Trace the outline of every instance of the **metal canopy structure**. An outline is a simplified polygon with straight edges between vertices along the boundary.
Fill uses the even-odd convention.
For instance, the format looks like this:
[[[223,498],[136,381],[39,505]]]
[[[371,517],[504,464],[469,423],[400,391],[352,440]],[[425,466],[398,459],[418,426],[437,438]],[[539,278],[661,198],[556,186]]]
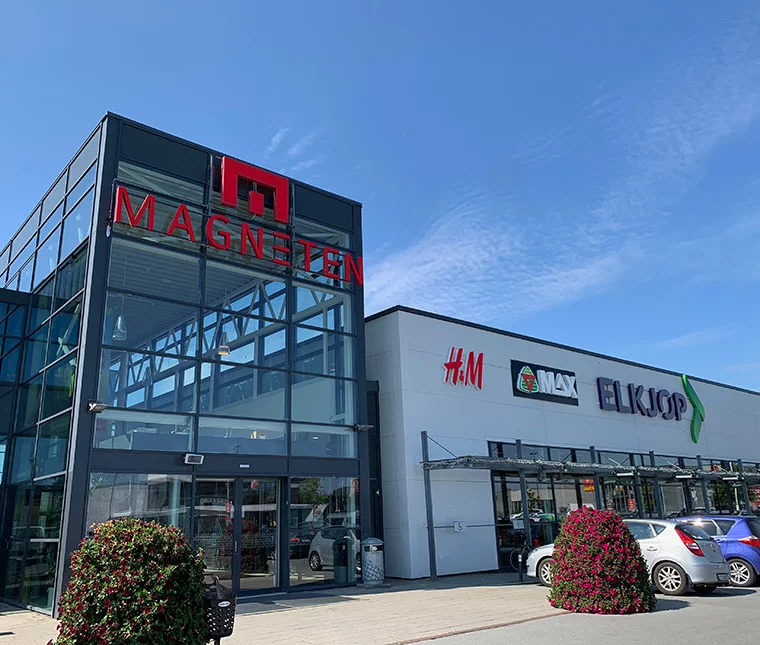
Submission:
[[[661,484],[668,482],[679,482],[698,481],[702,491],[703,499],[708,500],[708,482],[723,482],[742,488],[746,513],[751,513],[748,484],[760,484],[760,472],[744,472],[741,460],[737,461],[738,470],[704,470],[702,457],[697,455],[698,468],[683,468],[675,464],[666,466],[654,466],[655,454],[650,452],[651,465],[634,465],[590,463],[482,456],[457,456],[429,436],[426,431],[421,431],[422,462],[426,509],[430,572],[431,579],[437,579],[437,566],[432,491],[431,472],[435,470],[465,469],[515,472],[519,474],[524,526],[530,526],[529,503],[527,487],[527,476],[555,474],[593,478],[596,507],[602,508],[601,477],[629,480],[635,486],[636,504],[640,514],[643,508],[641,489],[645,479],[651,481],[658,515],[663,517],[664,505]],[[431,460],[429,455],[431,441],[450,454],[449,458]],[[517,455],[522,455],[522,441],[516,440]],[[591,459],[596,459],[597,452],[594,447],[590,447]]]

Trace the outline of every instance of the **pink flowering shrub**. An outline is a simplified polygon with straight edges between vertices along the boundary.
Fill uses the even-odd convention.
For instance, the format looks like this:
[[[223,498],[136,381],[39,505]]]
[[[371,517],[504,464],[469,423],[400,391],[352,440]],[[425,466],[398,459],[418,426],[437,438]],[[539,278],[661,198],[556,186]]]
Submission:
[[[637,542],[619,515],[612,511],[599,511],[583,507],[569,515],[563,524],[554,548],[551,573],[553,585],[548,599],[552,606],[574,612],[604,614],[623,614],[648,612],[654,609],[656,601],[644,560]]]
[[[77,551],[72,554],[72,577],[60,601],[60,622],[56,645],[199,645],[207,643],[203,597],[204,591],[202,554],[194,554],[180,529],[130,519],[104,522],[96,527],[93,539],[83,540]]]

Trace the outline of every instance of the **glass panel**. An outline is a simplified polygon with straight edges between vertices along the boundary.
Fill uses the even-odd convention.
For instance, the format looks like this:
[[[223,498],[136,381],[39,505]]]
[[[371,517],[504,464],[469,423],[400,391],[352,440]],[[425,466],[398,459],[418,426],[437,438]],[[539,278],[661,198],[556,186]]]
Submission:
[[[54,592],[55,577],[57,562],[58,542],[31,542],[28,546],[26,552],[21,602],[25,604],[45,610],[51,610],[55,601]]]
[[[16,415],[16,428],[21,429],[37,423],[42,398],[43,380],[43,376],[41,375],[18,388],[18,401]]]
[[[164,451],[186,452],[192,449],[193,440],[192,421],[191,417],[177,415],[115,410],[106,410],[97,416],[94,441],[95,448],[106,449]]]
[[[26,246],[16,257],[12,262],[9,269],[9,275],[14,275],[27,261],[34,253],[36,246],[33,242],[29,242]],[[14,245],[14,254],[17,250]]]
[[[256,272],[247,268],[224,264],[209,260],[206,267],[205,282],[205,302],[207,306],[237,313],[279,320],[287,319],[286,294],[286,286],[280,278]]]
[[[217,576],[222,584],[228,587],[232,587],[232,560],[234,544],[233,518],[235,514],[235,479],[203,479],[199,478],[196,483],[195,512],[195,526],[194,547],[203,549],[204,557],[204,574],[208,576]]]
[[[1,253],[0,251],[0,272],[7,268],[9,263],[10,257],[10,245],[5,247]]]
[[[643,540],[655,537],[654,532],[650,524],[643,522],[628,522],[627,526],[636,540]]]
[[[522,458],[526,459],[548,461],[549,459],[549,451],[548,447],[524,444],[522,447]]]
[[[243,479],[242,484],[242,529],[240,589],[245,590],[268,589],[277,586],[279,540],[279,486],[276,480]]]
[[[37,253],[37,262],[35,272],[34,284],[35,288],[55,270],[58,262],[58,255],[60,240],[60,229],[56,229],[56,231],[42,243]]]
[[[95,471],[90,476],[86,526],[89,534],[91,534],[93,526],[112,519],[134,518],[179,527],[188,537],[190,530],[190,505],[192,476],[186,475],[104,473]]]
[[[218,219],[211,222],[208,218],[204,227],[204,242],[206,246],[208,256],[227,261],[237,262],[246,265],[259,267],[267,271],[282,273],[289,271],[288,267],[274,262],[274,245],[289,249],[289,242],[273,238],[271,231],[261,228],[257,222],[246,222],[230,216],[228,223]],[[285,256],[279,251],[276,258],[288,260],[289,256]],[[259,246],[261,251],[261,258],[257,257],[255,250]],[[217,248],[212,243],[226,247],[229,239],[229,248]],[[245,239],[245,249],[242,247]],[[244,234],[245,229],[248,233]]]
[[[58,272],[56,283],[56,291],[55,308],[59,308],[66,302],[72,298],[84,288],[87,259],[87,250],[86,248],[69,259]]]
[[[23,334],[24,315],[25,309],[22,307],[16,307],[13,311],[9,313],[6,322],[6,335],[20,338]]]
[[[76,355],[72,355],[47,370],[45,376],[45,389],[43,397],[43,406],[42,419],[46,418],[72,406],[77,360]]]
[[[729,520],[719,519],[714,521],[718,526],[720,530],[723,535],[727,535],[731,529],[732,529],[736,522],[735,520]]]
[[[159,193],[176,198],[183,202],[193,202],[197,204],[204,204],[204,186],[180,179],[152,170],[135,165],[121,160],[118,165],[118,178],[126,183],[141,187],[152,193]]]
[[[120,288],[139,293],[163,297],[169,292],[174,299],[197,303],[200,298],[199,278],[200,274],[200,258],[157,247],[133,242],[113,237],[112,243],[109,274],[109,286]]]
[[[203,228],[203,215],[201,209],[189,207],[171,199],[151,195],[155,200],[153,204],[153,229],[150,230],[149,203],[139,221],[132,225],[124,197],[120,197],[121,201],[120,221],[114,224],[116,232],[149,242],[172,246],[195,252],[199,250]],[[148,195],[145,191],[129,187],[127,195],[135,218],[142,208]]]
[[[57,207],[62,200],[64,196],[66,188],[66,175],[64,172],[45,198],[42,205],[42,220],[45,220],[50,213]]]
[[[204,317],[204,336],[203,357],[211,359],[222,360],[228,362],[279,368],[287,367],[286,334],[284,325],[250,317],[209,311]]]
[[[171,357],[123,351],[104,349],[102,353],[99,383],[98,400],[107,403],[113,407],[146,409],[179,412],[191,412],[195,410],[196,362]]]
[[[107,296],[103,335],[104,344],[120,346],[174,355],[195,356],[197,351],[198,308],[169,302],[124,294],[109,292]]]
[[[4,395],[0,396],[0,437],[4,437],[10,434],[13,429],[13,416],[12,416],[15,393],[13,390]],[[1,470],[4,454],[0,454],[0,475],[2,475],[2,470]],[[0,444],[0,451],[4,451],[4,444]],[[1,476],[0,481],[2,481]]]
[[[314,286],[296,285],[296,314],[293,321],[301,324],[338,331],[347,332],[352,332],[351,310],[351,295],[342,293],[329,291]]]
[[[590,450],[575,449],[574,452],[575,453],[574,460],[575,462],[589,464],[593,463],[593,461]]]
[[[200,411],[204,413],[251,418],[277,419],[286,419],[286,391],[288,379],[287,373],[263,370],[253,368],[214,363],[201,363],[201,380]]]
[[[61,515],[63,506],[64,476],[59,476],[38,481],[34,483],[30,520],[29,538],[48,539],[58,539],[60,531]]]
[[[286,426],[282,423],[267,422],[237,419],[209,418],[200,418],[199,423],[199,431],[198,448],[199,452],[237,454],[250,454],[287,455],[286,432]]]
[[[20,353],[20,347],[18,347],[5,355],[0,363],[0,382],[13,383],[17,382],[18,378],[18,373]]]
[[[84,146],[81,151],[71,163],[68,172],[68,182],[69,190],[85,170],[98,158],[100,135],[100,130],[98,128]]]
[[[97,165],[93,164],[92,166],[86,174],[67,195],[66,202],[66,211],[67,213],[75,206],[90,187],[94,184],[97,173]]]
[[[34,260],[32,259],[23,267],[20,273],[18,289],[19,291],[29,293],[32,288],[34,269]]]
[[[323,426],[314,426],[293,424],[291,432],[292,440],[292,456],[336,457],[347,458],[357,458],[357,451],[356,432],[351,428],[346,428]]]
[[[299,421],[345,425],[353,425],[355,421],[355,383],[351,381],[302,375],[293,375],[292,402],[292,418]]]
[[[23,570],[23,559],[25,542],[20,540],[10,540],[7,555],[5,585],[3,593],[3,598],[12,601],[18,602],[20,598]]]
[[[66,465],[68,442],[70,427],[70,415],[64,415],[40,425],[35,470],[35,477],[41,477],[65,471]]]
[[[24,343],[25,348],[22,372],[22,380],[25,381],[40,372],[45,366],[46,360],[49,325],[45,325],[39,330],[30,336]]]
[[[39,226],[39,217],[40,211],[36,210],[25,223],[14,238],[13,243],[13,252],[14,254],[31,240],[37,231]]]
[[[290,585],[327,582],[333,580],[340,585],[355,582],[360,562],[360,545],[359,492],[358,479],[342,477],[309,477],[292,479],[290,493]]]
[[[304,237],[319,242],[320,246],[351,248],[351,234],[346,232],[323,225],[301,217],[294,217],[295,229],[299,237]]]
[[[73,210],[64,220],[60,254],[61,260],[65,258],[89,236],[92,219],[94,196],[94,188],[87,195]]]
[[[50,341],[47,362],[49,364],[64,356],[78,346],[79,338],[80,319],[82,304],[81,299],[72,302],[64,309],[54,316],[51,322],[51,328]]]
[[[295,370],[300,371],[342,377],[354,377],[354,351],[353,338],[340,334],[303,328],[296,329],[297,337]]]
[[[6,510],[9,523],[6,530],[9,537],[16,539],[26,539],[28,523],[28,513],[30,508],[32,489],[31,483],[19,486],[9,486],[7,490],[7,503]]]
[[[63,215],[63,203],[61,203],[52,215],[41,227],[38,240],[45,240],[60,223]],[[57,237],[60,237],[59,233]],[[57,250],[56,255],[57,257]]]
[[[10,478],[10,483],[17,483],[27,481],[32,479],[36,442],[36,429],[33,428],[15,437],[13,445],[13,451]]]
[[[631,466],[631,455],[627,453],[613,452],[609,452],[605,451],[600,453],[601,459],[600,463],[615,466]]]

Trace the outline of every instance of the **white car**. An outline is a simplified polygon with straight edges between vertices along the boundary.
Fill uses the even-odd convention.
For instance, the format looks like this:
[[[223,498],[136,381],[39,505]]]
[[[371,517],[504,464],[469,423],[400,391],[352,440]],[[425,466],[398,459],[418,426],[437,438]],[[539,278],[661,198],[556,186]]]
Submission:
[[[350,561],[355,563],[357,571],[361,570],[360,542],[353,529],[342,526],[331,526],[320,529],[314,537],[309,548],[309,566],[314,571],[319,571],[326,567],[334,567],[334,556],[333,547],[336,540],[349,538],[352,551],[349,555]]]
[[[653,582],[658,591],[667,595],[682,595],[690,586],[698,593],[711,593],[719,586],[729,585],[729,566],[722,554],[719,546],[707,533],[695,526],[680,524],[667,520],[643,520],[624,520],[639,544]],[[553,545],[546,545],[531,551],[527,559],[527,575],[538,578],[544,586],[551,586],[551,568]]]

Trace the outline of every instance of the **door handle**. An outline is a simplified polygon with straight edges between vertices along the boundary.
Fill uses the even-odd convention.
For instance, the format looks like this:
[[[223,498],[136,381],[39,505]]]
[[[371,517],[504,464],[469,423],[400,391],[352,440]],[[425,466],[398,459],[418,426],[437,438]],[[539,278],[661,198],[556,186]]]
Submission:
[[[647,551],[657,551],[658,549],[657,547],[651,546],[649,547],[647,547]]]
[[[238,542],[236,539],[234,542],[234,550],[237,554],[238,550]]]

